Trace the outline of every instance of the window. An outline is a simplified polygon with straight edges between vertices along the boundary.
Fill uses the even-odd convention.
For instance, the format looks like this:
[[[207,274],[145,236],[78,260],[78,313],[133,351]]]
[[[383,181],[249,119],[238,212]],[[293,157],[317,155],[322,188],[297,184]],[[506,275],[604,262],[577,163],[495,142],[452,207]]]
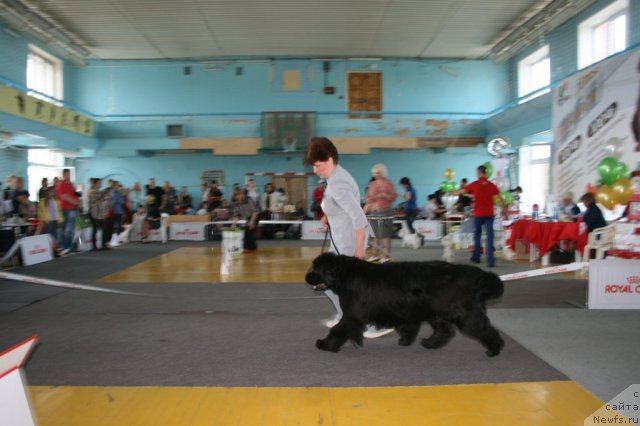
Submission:
[[[531,215],[533,204],[538,204],[540,213],[545,211],[549,194],[551,145],[543,144],[545,145],[533,145],[525,146],[519,149],[519,184],[523,188],[523,192],[520,197],[520,209],[522,213]]]
[[[550,82],[550,69],[549,46],[547,45],[539,49],[522,60],[518,64],[518,92],[519,102],[522,103],[548,92],[549,90],[540,91],[531,96],[525,96],[540,89],[549,86]]]
[[[44,149],[28,149],[28,167],[27,171],[28,189],[30,196],[30,200],[34,201],[38,201],[38,194],[41,184],[43,178],[48,178],[48,186],[53,186],[53,181],[55,177],[61,178],[65,160],[64,154],[52,150]],[[74,179],[74,168],[67,167],[71,169],[72,182]]]
[[[42,96],[45,95],[50,98],[59,99],[63,99],[62,70],[62,62],[37,47],[30,45],[27,61],[27,88],[39,93],[30,92],[29,95],[50,101],[52,100]]]
[[[601,60],[618,52],[625,50],[627,46],[627,28],[628,0],[617,0],[599,12],[582,22],[578,27],[578,68],[581,69]]]

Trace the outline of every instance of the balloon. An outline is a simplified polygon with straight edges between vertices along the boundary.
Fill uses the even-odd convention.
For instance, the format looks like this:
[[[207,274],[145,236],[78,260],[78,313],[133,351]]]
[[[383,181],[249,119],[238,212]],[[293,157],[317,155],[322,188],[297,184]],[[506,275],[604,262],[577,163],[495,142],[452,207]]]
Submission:
[[[501,195],[504,200],[506,204],[511,204],[513,201],[513,194],[509,191],[503,191],[501,194]]]
[[[616,177],[616,181],[622,178],[629,178],[630,176],[630,171],[628,167],[625,163],[621,162],[618,162],[614,168],[612,172],[613,173],[614,173]]]
[[[442,181],[439,188],[440,188],[441,191],[446,192],[447,192],[448,185],[448,181]]]
[[[615,137],[611,137],[606,143],[604,151],[606,155],[614,158],[618,160],[622,159],[623,151],[623,143],[622,139]]]
[[[450,180],[452,180],[455,176],[455,172],[453,169],[449,168],[447,168],[444,173],[444,175],[445,179]]]
[[[486,167],[486,176],[489,180],[493,174],[493,167],[491,163],[490,162],[486,162],[482,165]]]
[[[449,183],[448,181],[447,192],[454,191],[459,189],[459,185],[458,183],[454,181],[450,181]]]
[[[595,194],[597,193],[597,187],[590,183],[588,185],[587,183],[586,190],[584,191]]]
[[[596,195],[596,201],[602,205],[606,208],[610,210],[616,205],[613,199],[614,195],[611,187],[607,185],[603,185],[597,189],[599,190]]]
[[[611,186],[612,194],[613,201],[618,204],[625,205],[630,202],[632,197],[634,193],[634,188],[633,184],[629,178],[620,178]]]
[[[601,160],[598,166],[598,171],[601,177],[604,184],[609,185],[613,184],[617,179],[616,169],[619,162],[615,158],[611,157],[606,157]]]

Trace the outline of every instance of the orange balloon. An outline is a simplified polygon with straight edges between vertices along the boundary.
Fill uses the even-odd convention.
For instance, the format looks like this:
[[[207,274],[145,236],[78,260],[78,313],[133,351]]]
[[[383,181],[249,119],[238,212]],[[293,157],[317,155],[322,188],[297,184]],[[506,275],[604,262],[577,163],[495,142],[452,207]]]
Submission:
[[[634,193],[634,188],[633,184],[629,178],[620,178],[611,186],[613,197],[613,201],[618,204],[625,205],[630,202],[632,197]]]
[[[597,189],[593,184],[589,183],[586,187],[586,192],[591,192],[589,193],[597,194]]]
[[[615,206],[615,202],[613,198],[613,191],[611,187],[607,185],[601,185],[598,189],[596,196],[596,201],[602,205],[606,208],[610,210]]]

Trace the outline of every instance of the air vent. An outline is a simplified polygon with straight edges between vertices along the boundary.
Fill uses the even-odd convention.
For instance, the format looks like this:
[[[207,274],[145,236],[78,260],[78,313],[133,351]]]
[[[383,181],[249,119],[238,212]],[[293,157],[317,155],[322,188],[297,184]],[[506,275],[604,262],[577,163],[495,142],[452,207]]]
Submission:
[[[184,126],[181,124],[170,124],[166,126],[166,133],[167,137],[177,138],[184,137],[185,135],[184,130]]]

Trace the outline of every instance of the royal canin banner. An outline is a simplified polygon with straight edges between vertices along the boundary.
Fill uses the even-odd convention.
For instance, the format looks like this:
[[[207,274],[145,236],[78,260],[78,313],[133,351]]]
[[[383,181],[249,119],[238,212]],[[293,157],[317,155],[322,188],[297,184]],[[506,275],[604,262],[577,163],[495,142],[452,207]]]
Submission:
[[[627,260],[608,258],[604,260],[593,260],[589,262],[589,290],[588,307],[591,309],[640,309],[640,260]]]

